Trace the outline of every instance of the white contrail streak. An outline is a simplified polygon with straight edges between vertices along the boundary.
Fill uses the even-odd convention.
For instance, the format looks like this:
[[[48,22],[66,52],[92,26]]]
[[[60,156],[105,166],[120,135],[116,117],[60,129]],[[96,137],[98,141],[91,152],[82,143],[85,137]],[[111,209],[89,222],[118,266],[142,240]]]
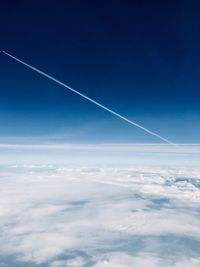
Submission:
[[[76,90],[60,81],[56,79],[42,71],[30,65],[19,59],[4,51],[1,51],[8,56],[24,65],[29,68],[48,78],[62,86],[77,94],[91,102],[105,110],[109,112],[127,122],[139,128],[153,136],[154,136],[169,144],[174,144],[169,140],[159,135],[152,131],[151,131],[137,123],[131,120],[130,120],[116,112],[110,109],[94,100],[90,98]]]

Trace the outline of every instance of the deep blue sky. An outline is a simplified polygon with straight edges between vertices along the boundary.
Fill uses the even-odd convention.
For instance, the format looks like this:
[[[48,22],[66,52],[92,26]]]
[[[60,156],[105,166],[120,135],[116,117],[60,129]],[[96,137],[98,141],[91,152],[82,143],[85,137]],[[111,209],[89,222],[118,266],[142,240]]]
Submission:
[[[123,1],[3,1],[0,8],[1,42],[1,49],[6,51],[39,68],[120,113],[136,121],[175,142],[195,143],[200,142],[200,89],[200,22],[199,18],[200,4],[188,0],[176,1]],[[127,124],[77,96],[1,54],[0,59],[0,138],[28,137],[84,143],[91,142],[158,142],[160,141]]]

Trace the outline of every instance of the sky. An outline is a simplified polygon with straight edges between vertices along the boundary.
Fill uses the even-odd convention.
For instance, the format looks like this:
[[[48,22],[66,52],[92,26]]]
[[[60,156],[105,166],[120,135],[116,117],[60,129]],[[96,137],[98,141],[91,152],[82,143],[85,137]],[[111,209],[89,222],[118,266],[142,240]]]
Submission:
[[[8,52],[64,82],[83,93],[125,116],[176,143],[199,143],[200,123],[199,125],[200,111],[199,101],[200,93],[199,63],[200,58],[199,17],[199,4],[192,1],[116,1],[78,1],[48,1],[48,6],[46,1],[4,1],[1,5],[0,23],[1,27],[1,49]],[[159,143],[162,142],[137,128],[126,123],[69,91],[12,60],[1,53],[0,62],[1,77],[0,82],[0,143],[18,142],[23,140],[75,143]]]

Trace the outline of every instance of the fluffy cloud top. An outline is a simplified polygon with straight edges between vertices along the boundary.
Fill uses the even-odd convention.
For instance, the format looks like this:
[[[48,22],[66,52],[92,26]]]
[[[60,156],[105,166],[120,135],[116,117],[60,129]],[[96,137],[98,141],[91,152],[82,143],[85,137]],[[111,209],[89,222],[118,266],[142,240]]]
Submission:
[[[199,224],[200,214],[199,210],[200,194],[200,168],[139,167],[129,168],[89,168],[85,167],[75,168],[48,166],[35,166],[25,165],[5,167],[1,169],[0,176],[0,260],[3,266],[28,266],[75,267],[84,267],[91,266],[96,267],[171,266],[200,266],[200,229]]]

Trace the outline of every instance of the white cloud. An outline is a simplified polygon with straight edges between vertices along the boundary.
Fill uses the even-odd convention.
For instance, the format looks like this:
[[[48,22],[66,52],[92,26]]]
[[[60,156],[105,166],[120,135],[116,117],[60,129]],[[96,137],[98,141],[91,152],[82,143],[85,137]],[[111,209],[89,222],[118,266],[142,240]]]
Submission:
[[[98,260],[96,264],[92,267],[144,267],[148,266],[149,267],[153,267],[160,266],[159,263],[159,259],[150,255],[143,253],[135,256],[131,256],[125,253],[110,253],[108,254],[103,256],[104,259]]]
[[[42,166],[30,165],[12,166],[1,171],[0,176],[0,256],[5,257],[11,257],[20,262],[39,264],[51,264],[51,267],[106,266],[124,267],[143,266],[177,266],[198,266],[200,249],[199,207],[200,197],[200,168],[159,167],[109,168],[90,168],[86,167],[70,168],[63,166],[44,165]],[[182,242],[179,249],[178,242]],[[168,256],[163,254],[167,250]]]
[[[51,263],[51,267],[81,267],[85,265],[86,263],[85,259],[84,258],[79,256],[80,257],[76,257],[68,260],[60,260],[54,261]]]
[[[174,264],[174,267],[184,267],[182,266],[187,267],[199,267],[200,265],[200,258],[186,258],[184,259],[179,261]]]
[[[97,263],[93,266],[91,267],[148,267],[158,267],[162,266],[167,267],[171,266],[178,267],[199,267],[200,265],[200,258],[184,258],[184,256],[180,259],[176,259],[174,263],[170,264],[170,262],[165,262],[161,259],[163,258],[156,257],[156,256],[149,253],[138,253],[137,255],[133,256],[123,253],[112,253],[102,256],[102,259],[97,261]]]
[[[25,149],[55,150],[79,151],[83,151],[112,152],[134,152],[157,153],[191,153],[200,154],[200,144],[179,144],[177,145],[159,144],[132,144],[79,144],[73,143],[75,144],[60,143],[62,144],[56,143],[37,143],[32,143],[0,143],[0,149]]]

